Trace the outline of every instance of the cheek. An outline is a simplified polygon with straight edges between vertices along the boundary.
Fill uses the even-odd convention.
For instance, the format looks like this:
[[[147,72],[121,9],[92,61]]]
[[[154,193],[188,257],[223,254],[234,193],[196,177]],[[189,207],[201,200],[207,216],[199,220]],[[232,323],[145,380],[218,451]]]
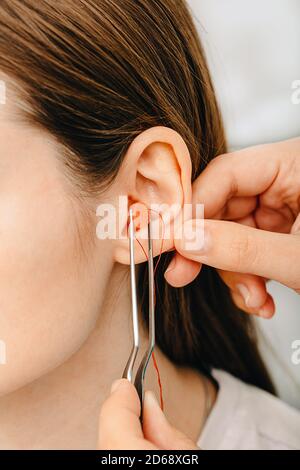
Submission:
[[[69,200],[52,185],[44,185],[42,190],[37,186],[31,189],[2,194],[0,198],[0,340],[6,343],[6,365],[0,365],[0,394],[7,393],[35,379],[60,364],[80,347],[94,326],[98,314],[97,307],[99,299],[95,299],[96,281],[90,274],[91,269],[84,256],[80,258],[72,205]]]

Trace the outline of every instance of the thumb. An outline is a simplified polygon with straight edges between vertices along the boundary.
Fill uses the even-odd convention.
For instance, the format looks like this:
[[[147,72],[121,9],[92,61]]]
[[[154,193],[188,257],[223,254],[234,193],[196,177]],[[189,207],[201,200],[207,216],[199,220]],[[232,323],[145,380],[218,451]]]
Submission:
[[[143,413],[143,429],[145,438],[161,449],[170,450],[191,450],[200,449],[191,440],[178,430],[171,426],[160,407],[153,393],[147,390],[145,393]]]
[[[140,421],[140,404],[138,395],[134,386],[126,379],[120,379],[113,383],[110,396],[106,400],[102,406],[99,419],[99,426],[98,449],[105,450],[115,450],[124,449],[128,450],[145,449],[156,449],[152,444],[145,441]]]
[[[181,255],[189,259],[227,271],[254,274],[266,278],[276,280],[298,291],[300,287],[300,265],[297,261],[300,256],[300,234],[285,234],[266,231],[233,222],[214,220],[192,219],[185,222],[175,238],[175,248]]]

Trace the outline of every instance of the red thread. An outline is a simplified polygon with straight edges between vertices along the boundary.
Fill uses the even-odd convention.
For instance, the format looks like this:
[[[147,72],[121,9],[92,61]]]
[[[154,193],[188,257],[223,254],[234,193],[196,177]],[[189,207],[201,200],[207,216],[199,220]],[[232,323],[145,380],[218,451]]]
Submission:
[[[160,394],[160,405],[163,412],[164,409],[163,393],[163,389],[161,381],[160,373],[157,362],[155,357],[154,350],[152,353],[152,357],[155,370],[156,370],[158,383]]]
[[[163,231],[162,235],[162,239],[159,256],[157,262],[156,262],[153,275],[154,279],[154,306],[156,303],[156,287],[157,289],[155,276],[157,268],[161,258],[163,249],[163,245],[165,229],[163,219],[160,213],[158,212],[157,212],[162,222]],[[154,352],[153,350],[152,355],[153,362],[157,375],[157,377],[160,394],[160,404],[162,411],[164,410],[163,391],[163,390],[160,373],[158,365],[155,356]],[[149,209],[152,210],[153,212],[153,209]]]
[[[162,255],[164,236],[165,231],[163,218],[162,217],[160,213],[152,209],[148,209],[148,211],[152,210],[151,211],[158,213],[159,216],[162,222],[163,230],[162,237],[162,241],[159,254],[158,259],[155,265],[153,273],[154,281],[154,307],[156,304],[156,287],[157,289],[156,283],[155,274]],[[164,410],[163,390],[160,373],[158,365],[155,357],[154,350],[152,353],[152,358],[155,370],[156,370],[158,384],[159,388],[160,396],[160,405],[162,410]],[[145,256],[148,261],[148,256],[139,240],[135,237],[136,242],[137,241],[145,255]],[[148,213],[148,220],[149,218],[149,212]]]

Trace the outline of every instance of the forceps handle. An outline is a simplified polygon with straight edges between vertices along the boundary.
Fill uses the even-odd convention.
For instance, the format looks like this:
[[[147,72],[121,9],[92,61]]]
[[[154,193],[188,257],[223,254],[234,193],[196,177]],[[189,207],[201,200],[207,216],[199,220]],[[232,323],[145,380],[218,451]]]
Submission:
[[[152,235],[151,222],[149,219],[148,228],[148,273],[149,295],[149,334],[148,347],[146,352],[141,362],[136,375],[135,382],[135,386],[137,390],[140,400],[141,404],[141,421],[142,417],[144,394],[144,382],[147,368],[153,351],[155,346],[155,313],[154,290],[154,280],[153,257],[153,250]]]
[[[147,349],[142,359],[137,371],[134,383],[138,393],[141,405],[141,420],[142,422],[142,417],[144,393],[144,381],[148,365],[155,346],[155,311],[154,288],[153,248],[151,220],[149,216],[148,229],[148,278],[149,300],[149,336]],[[135,271],[134,248],[134,236],[133,213],[131,208],[129,211],[129,237],[130,259],[130,275],[132,310],[133,343],[131,352],[122,376],[132,382],[133,376],[133,369],[140,346],[139,325],[137,302],[136,280]]]
[[[132,382],[133,369],[139,348],[139,344],[140,340],[139,335],[138,312],[137,303],[136,282],[135,269],[135,265],[134,234],[133,213],[131,208],[129,211],[129,240],[130,262],[130,276],[131,292],[132,314],[133,339],[133,343],[131,352],[122,377],[127,379]]]

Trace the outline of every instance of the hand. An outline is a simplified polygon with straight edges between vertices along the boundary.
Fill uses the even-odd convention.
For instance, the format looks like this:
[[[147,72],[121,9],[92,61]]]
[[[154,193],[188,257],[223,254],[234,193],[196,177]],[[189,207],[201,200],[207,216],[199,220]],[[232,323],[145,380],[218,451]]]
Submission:
[[[176,255],[170,270],[165,275],[166,279],[171,285],[180,286],[187,284],[199,273],[202,263],[218,268],[221,276],[230,288],[237,306],[250,313],[256,313],[269,318],[274,312],[274,302],[266,290],[265,279],[277,280],[300,293],[300,218],[299,214],[300,200],[300,138],[283,142],[257,146],[217,157],[206,168],[193,184],[193,203],[204,203],[205,215],[204,227],[206,242],[206,250],[186,251],[184,238],[175,240]],[[197,219],[185,223],[197,226]]]
[[[98,448],[102,450],[157,450],[161,449],[170,450],[199,450],[196,445],[180,432],[171,426],[160,408],[152,392],[146,392],[145,396],[143,414],[143,428],[141,427],[140,418],[140,403],[138,395],[134,386],[127,379],[120,379],[113,383],[110,396],[103,404],[100,412]]]

